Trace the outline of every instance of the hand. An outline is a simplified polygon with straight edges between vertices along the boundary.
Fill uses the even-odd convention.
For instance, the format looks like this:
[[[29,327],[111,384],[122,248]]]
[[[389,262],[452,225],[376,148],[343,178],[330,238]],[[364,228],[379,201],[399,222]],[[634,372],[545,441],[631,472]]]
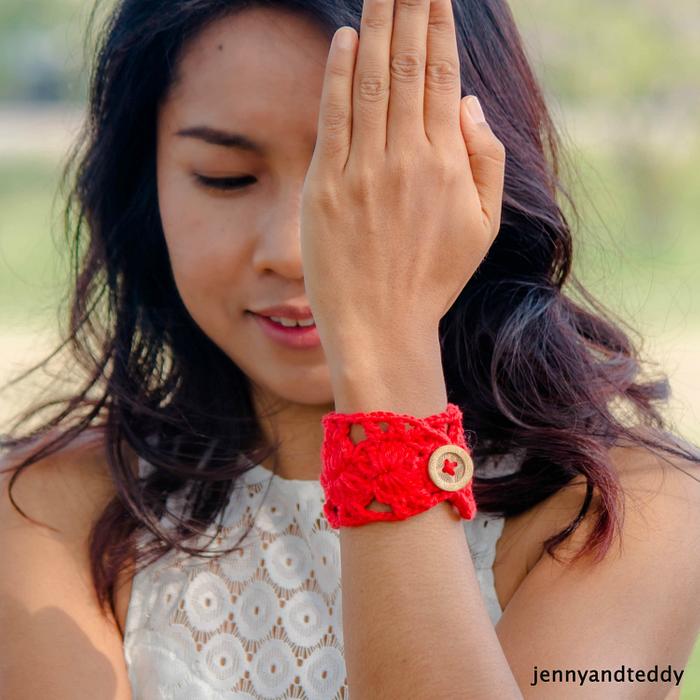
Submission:
[[[306,290],[328,362],[342,362],[342,354],[389,346],[399,337],[405,346],[413,336],[423,348],[431,335],[437,336],[438,325],[485,256],[500,227],[505,159],[505,149],[486,122],[476,123],[469,117],[461,92],[459,63],[451,0],[396,0],[396,4],[386,0],[365,0],[359,40],[353,28],[340,28],[333,38],[324,77],[316,145],[303,188],[301,214],[301,244]],[[341,46],[340,38],[350,39],[349,47]]]

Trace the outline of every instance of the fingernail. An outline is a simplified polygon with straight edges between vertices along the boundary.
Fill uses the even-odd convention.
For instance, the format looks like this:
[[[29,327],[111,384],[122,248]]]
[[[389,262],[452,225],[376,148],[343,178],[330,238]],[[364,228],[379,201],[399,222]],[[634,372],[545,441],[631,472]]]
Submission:
[[[469,96],[466,101],[467,103],[467,108],[470,115],[475,123],[479,123],[486,122],[485,116],[479,101],[476,96]]]
[[[339,48],[343,49],[347,49],[351,48],[353,39],[352,34],[352,29],[344,27],[337,32],[337,44]]]

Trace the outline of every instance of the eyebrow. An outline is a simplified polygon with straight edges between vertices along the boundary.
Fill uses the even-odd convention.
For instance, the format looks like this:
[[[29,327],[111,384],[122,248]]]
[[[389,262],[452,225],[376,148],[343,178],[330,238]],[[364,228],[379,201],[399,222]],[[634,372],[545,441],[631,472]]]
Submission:
[[[201,125],[182,129],[175,132],[177,136],[189,137],[199,139],[209,144],[252,152],[263,156],[265,152],[263,146],[242,134],[223,131],[212,127]]]

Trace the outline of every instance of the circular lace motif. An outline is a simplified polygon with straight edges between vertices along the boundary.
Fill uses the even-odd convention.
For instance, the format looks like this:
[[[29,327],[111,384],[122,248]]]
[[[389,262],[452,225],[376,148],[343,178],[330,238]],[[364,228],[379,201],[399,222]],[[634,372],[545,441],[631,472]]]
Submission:
[[[271,578],[279,586],[285,588],[296,588],[300,581],[304,581],[309,577],[312,566],[312,561],[308,546],[301,538],[295,535],[282,535],[269,545],[267,552],[267,568]]]
[[[224,632],[215,635],[208,640],[202,648],[198,662],[199,669],[203,677],[214,687],[220,690],[232,690],[243,674],[245,662],[245,651],[241,643],[233,634]]]
[[[237,550],[222,556],[218,559],[219,566],[222,572],[229,580],[240,582],[246,581],[254,575],[257,569],[261,554],[259,541],[244,543]],[[229,548],[239,538],[237,537],[228,544]]]
[[[203,571],[195,576],[191,582],[184,596],[184,606],[189,620],[194,627],[202,631],[208,632],[216,630],[226,619],[229,611],[227,605],[230,595],[227,587],[221,578],[210,571]]]
[[[273,485],[263,501],[255,521],[257,527],[264,531],[272,534],[281,533],[289,527],[293,521],[294,517],[294,513],[292,509],[294,504],[281,490]]]
[[[346,681],[346,669],[344,660],[340,651],[334,647],[322,647],[315,650],[306,661],[301,674],[302,684],[309,700],[324,700],[335,697]]]
[[[300,646],[310,647],[318,643],[326,632],[330,623],[327,607],[323,599],[319,594],[312,591],[299,591],[286,604],[282,613],[285,631],[292,642]]]
[[[254,661],[250,679],[257,693],[267,698],[275,698],[282,695],[293,681],[296,670],[296,659],[291,650],[281,639],[269,639],[258,650]]]
[[[234,615],[234,619],[242,636],[249,640],[260,640],[267,636],[273,626],[279,606],[278,600],[274,590],[269,584],[263,581],[251,581],[236,601]]]

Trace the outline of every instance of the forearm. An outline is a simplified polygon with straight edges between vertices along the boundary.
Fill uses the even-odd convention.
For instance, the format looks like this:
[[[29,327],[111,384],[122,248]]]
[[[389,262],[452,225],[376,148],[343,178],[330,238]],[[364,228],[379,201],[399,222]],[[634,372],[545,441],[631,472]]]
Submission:
[[[374,523],[340,529],[344,647],[350,694],[356,700],[372,698],[522,698],[483,603],[461,520],[448,503],[442,503],[432,509],[402,521]],[[344,384],[335,384],[336,411],[344,413],[377,410],[386,410],[424,417],[445,410],[447,400],[438,347],[408,354],[397,349],[393,363],[377,365],[376,371],[364,365],[351,379],[349,371]],[[353,367],[351,359],[345,366]]]
[[[442,503],[432,509],[403,521],[369,524],[354,528],[341,528],[340,536],[343,609],[344,649],[351,697],[360,700],[375,698],[485,699],[522,697],[501,648],[482,599],[462,526],[447,504]]]

